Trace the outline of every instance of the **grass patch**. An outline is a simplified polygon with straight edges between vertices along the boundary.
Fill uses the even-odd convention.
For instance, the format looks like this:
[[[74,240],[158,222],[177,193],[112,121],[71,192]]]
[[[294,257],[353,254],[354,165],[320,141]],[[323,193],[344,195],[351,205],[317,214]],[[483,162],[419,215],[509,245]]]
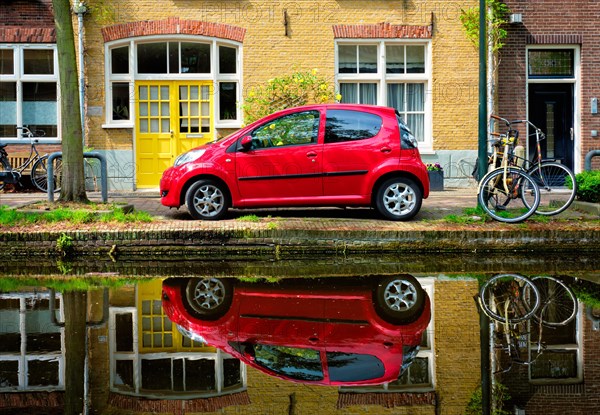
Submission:
[[[29,212],[10,209],[5,206],[0,206],[0,225],[12,226],[55,223],[65,222],[73,224],[81,224],[99,222],[117,222],[122,223],[151,222],[153,219],[151,215],[146,212],[140,211],[135,211],[128,213],[124,213],[120,206],[113,204],[97,204],[83,205],[79,204],[77,208],[59,206],[50,210],[44,210],[40,209],[39,212]],[[100,212],[105,210],[109,212]]]
[[[480,223],[484,223],[487,216],[481,207],[477,207],[475,208],[465,208],[462,215],[453,214],[445,216],[443,220],[450,223],[461,224]]]
[[[105,277],[92,277],[88,276],[81,278],[28,278],[6,277],[0,278],[0,292],[11,292],[16,291],[25,287],[44,287],[54,289],[59,292],[74,291],[86,291],[91,289],[104,288],[118,288],[127,285],[149,281],[141,278]]]
[[[258,222],[262,221],[262,218],[254,214],[249,214],[251,215],[244,215],[237,218],[236,219],[237,221],[252,222]]]

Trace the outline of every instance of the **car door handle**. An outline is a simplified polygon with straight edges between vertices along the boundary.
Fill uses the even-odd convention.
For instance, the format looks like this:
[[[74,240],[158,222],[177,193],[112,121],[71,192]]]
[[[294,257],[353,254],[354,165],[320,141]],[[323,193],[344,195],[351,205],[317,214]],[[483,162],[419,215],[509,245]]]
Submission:
[[[311,337],[307,340],[309,340],[309,343],[314,344],[318,342],[320,340],[316,337]]]
[[[317,157],[317,153],[312,151],[309,152],[305,155],[310,158],[312,158]]]
[[[383,153],[389,153],[393,150],[391,148],[386,146],[387,147],[383,147],[379,150]]]

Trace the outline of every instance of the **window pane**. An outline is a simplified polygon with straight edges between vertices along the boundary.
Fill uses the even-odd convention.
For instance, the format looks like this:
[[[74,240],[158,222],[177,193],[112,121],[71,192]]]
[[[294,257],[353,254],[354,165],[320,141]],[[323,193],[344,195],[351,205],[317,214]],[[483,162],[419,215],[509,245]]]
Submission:
[[[419,142],[424,142],[424,114],[408,114],[407,117],[407,124],[415,137]]]
[[[219,85],[219,120],[235,120],[237,117],[237,84],[234,82],[221,82]]]
[[[14,53],[12,49],[0,49],[0,75],[9,75],[14,74]]]
[[[402,113],[405,112],[405,103],[404,98],[405,84],[399,84],[388,84],[387,89],[387,98],[388,100],[387,105],[394,108]]]
[[[234,74],[237,72],[236,67],[236,48],[221,46],[219,48],[219,73],[224,74]]]
[[[171,382],[171,359],[158,359],[154,360],[142,360],[142,388],[146,390],[171,390],[172,387]]]
[[[135,386],[134,384],[133,367],[133,361],[129,360],[116,360],[116,371],[114,381],[114,386],[121,390],[129,391],[134,390]]]
[[[129,83],[112,83],[112,96],[113,116],[113,120],[129,120],[130,118],[129,87]]]
[[[276,373],[293,379],[309,381],[315,381],[322,380],[324,377],[320,355],[318,350],[296,348],[281,346],[274,346],[258,344],[254,346],[255,359],[256,363]]]
[[[407,59],[406,66],[406,73],[425,73],[425,46],[406,46],[406,55]]]
[[[264,125],[253,131],[252,135],[254,148],[265,148],[292,145],[301,145],[305,144],[316,143],[317,139],[319,123],[319,111],[305,111],[298,113],[292,114],[278,118]]]
[[[340,86],[340,94],[342,95],[341,102],[344,103],[358,103],[358,84],[352,83],[341,83]]]
[[[129,46],[122,47],[111,49],[111,72],[114,74],[125,74],[129,73]]]
[[[377,105],[377,84],[373,83],[364,83],[360,85],[360,99],[359,103],[364,104]]]
[[[186,375],[186,391],[210,391],[216,389],[215,362],[214,360],[202,359],[194,360],[186,359],[185,367]]]
[[[179,49],[179,42],[169,42],[169,73],[179,73],[180,71],[179,58],[180,54]]]
[[[139,44],[137,47],[137,59],[138,73],[167,73],[167,43],[151,43],[149,44]]]
[[[414,84],[410,83],[412,84],[407,84],[407,101],[407,111],[424,111],[424,90],[425,92],[424,84]]]
[[[132,314],[128,313],[124,314],[116,314],[115,318],[116,334],[115,332],[116,344],[116,352],[133,352],[133,327]]]
[[[0,387],[5,388],[15,387],[18,386],[18,361],[0,361],[0,378],[1,380]]]
[[[24,74],[33,74],[37,75],[42,74],[54,74],[54,51],[45,49],[23,49],[24,67]]]
[[[12,82],[0,82],[0,137],[16,137],[16,115],[17,111],[16,100],[16,83]]]
[[[188,43],[181,43],[181,73],[210,73],[210,44]]]
[[[338,48],[338,73],[357,73],[357,46],[353,45],[339,45]]]
[[[223,359],[224,381],[224,388],[241,385],[242,381],[240,363],[239,359]]]
[[[58,386],[58,371],[59,365],[58,361],[44,361],[30,360],[28,363],[28,386]]]
[[[363,46],[359,46],[359,73],[377,73],[377,46],[373,45],[367,45]]]
[[[530,50],[528,55],[529,59],[529,76],[534,77],[546,77],[550,78],[557,77],[574,77],[574,50]]]
[[[405,72],[404,63],[404,46],[394,45],[387,45],[386,48],[386,73],[396,74]]]
[[[577,351],[551,351],[547,350],[539,356],[531,366],[531,379],[542,379],[544,378],[557,379],[573,378],[577,376]]]
[[[57,88],[56,83],[27,82],[22,84],[23,92],[23,124],[30,127],[33,130],[42,130],[47,137],[57,137]]]
[[[382,119],[377,115],[358,111],[338,110],[327,111],[325,143],[331,143],[358,140],[370,138],[378,134],[382,125]]]

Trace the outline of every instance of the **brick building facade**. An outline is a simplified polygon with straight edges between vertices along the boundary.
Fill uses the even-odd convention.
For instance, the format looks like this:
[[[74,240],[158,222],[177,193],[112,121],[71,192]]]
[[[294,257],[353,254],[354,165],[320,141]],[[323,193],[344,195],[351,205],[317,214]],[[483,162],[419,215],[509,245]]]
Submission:
[[[476,118],[477,74],[472,65],[478,55],[464,34],[459,18],[461,9],[474,6],[476,1],[374,1],[370,3],[330,1],[234,2],[178,1],[159,7],[151,0],[110,2],[103,0],[89,0],[84,18],[86,93],[86,145],[106,154],[109,165],[109,186],[114,189],[156,188],[162,172],[178,154],[196,145],[213,140],[241,127],[244,121],[239,105],[251,88],[279,75],[315,69],[342,92],[342,101],[396,106],[419,138],[421,151],[426,162],[439,162],[446,167],[446,177],[459,176],[472,167],[476,156]],[[4,26],[23,21],[21,15],[36,13],[41,19],[28,19],[28,30],[37,35],[26,35],[23,28],[3,29],[0,47],[4,61],[25,62],[37,47],[47,47],[56,54],[51,26],[47,18],[51,1],[43,0],[36,2],[13,1],[0,5]],[[5,141],[16,138],[13,126],[24,123],[41,126],[50,132],[44,142],[60,144],[60,114],[47,102],[52,96],[27,95],[22,97],[11,89],[1,101],[7,109],[17,107],[16,116],[0,118],[0,136]],[[26,86],[30,80],[40,83],[56,82],[57,68],[36,75],[22,72],[0,75],[0,81]],[[45,117],[30,115],[29,107],[33,107]]]
[[[596,1],[580,0],[569,2],[553,0],[507,0],[505,2],[513,14],[521,17],[522,22],[508,25],[508,38],[500,53],[499,88],[499,113],[510,119],[522,119],[526,117],[547,133],[547,141],[541,144],[545,157],[558,159],[578,172],[584,169],[584,157],[589,151],[600,148],[600,116],[592,103],[600,94],[600,49],[597,38],[598,33],[597,24],[600,18],[600,9]],[[528,145],[530,153],[535,149],[531,141]]]

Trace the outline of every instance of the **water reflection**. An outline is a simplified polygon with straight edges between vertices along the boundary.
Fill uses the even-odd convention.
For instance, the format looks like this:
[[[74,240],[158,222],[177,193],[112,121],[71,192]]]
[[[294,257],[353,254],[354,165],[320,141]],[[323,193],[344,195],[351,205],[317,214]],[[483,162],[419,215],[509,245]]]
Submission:
[[[60,286],[46,278],[37,285],[18,286],[18,280],[3,279],[5,290],[0,293],[0,413],[84,413],[109,414],[158,413],[290,413],[465,414],[468,403],[481,382],[480,316],[473,298],[479,291],[480,282],[492,275],[448,275],[414,274],[416,281],[404,274],[395,274],[389,277],[289,279],[279,281],[225,278],[159,278],[140,281],[106,280],[111,287],[90,287],[85,291],[74,291],[62,280]],[[506,410],[524,409],[526,414],[550,413],[546,401],[567,414],[575,402],[583,413],[596,413],[598,392],[597,371],[600,332],[596,312],[581,302],[576,318],[560,328],[544,330],[545,352],[530,365],[514,365],[510,370],[491,377],[507,388]],[[560,277],[590,304],[598,300],[598,286],[581,278]],[[502,353],[492,348],[489,354],[499,369],[503,363]],[[71,287],[81,286],[80,280],[73,280]],[[314,384],[329,384],[335,387],[318,387]],[[77,364],[77,356],[87,359]]]

